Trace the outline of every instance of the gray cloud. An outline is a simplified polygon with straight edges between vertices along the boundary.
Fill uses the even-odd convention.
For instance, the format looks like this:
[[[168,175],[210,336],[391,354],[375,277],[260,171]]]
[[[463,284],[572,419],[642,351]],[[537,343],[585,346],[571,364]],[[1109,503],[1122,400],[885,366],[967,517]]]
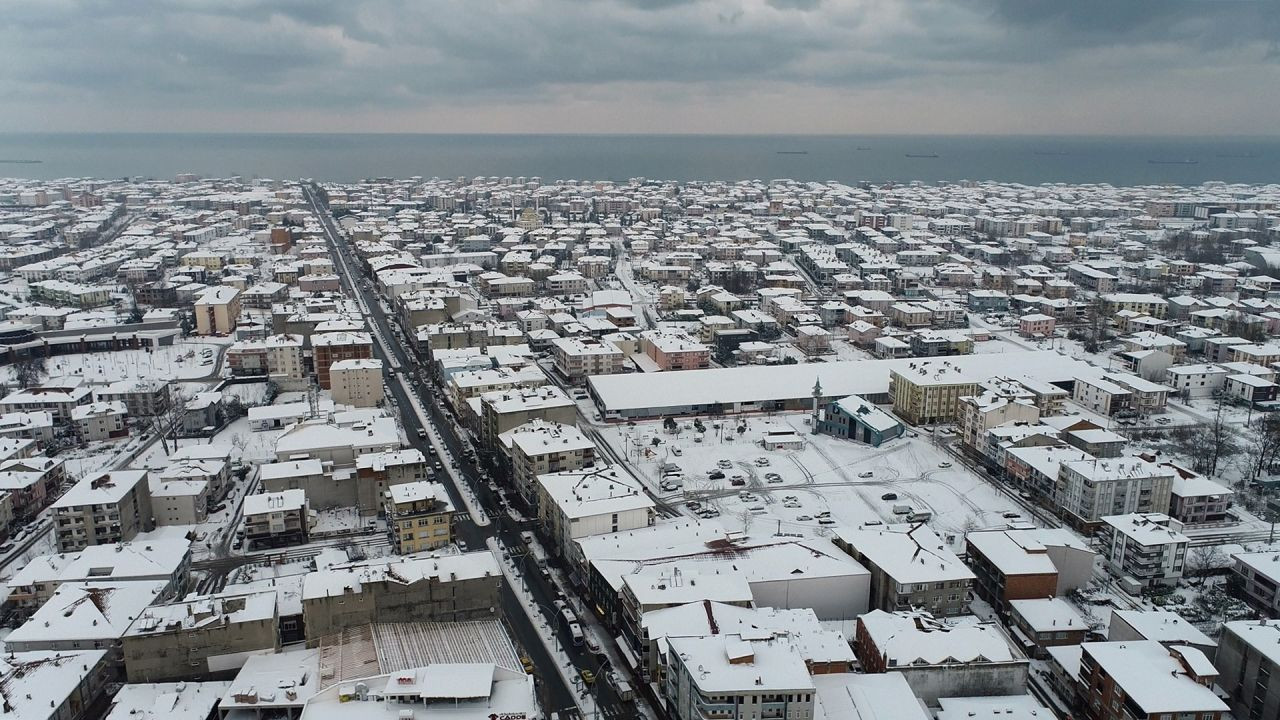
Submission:
[[[361,118],[377,129],[416,128],[423,117],[456,118],[460,111],[506,113],[509,131],[526,129],[525,118],[544,117],[563,106],[563,130],[602,130],[621,109],[624,117],[694,116],[718,130],[839,126],[846,115],[906,130],[937,127],[940,118],[902,117],[904,107],[949,107],[955,132],[973,132],[991,121],[963,109],[1044,106],[1119,96],[1133,83],[1131,98],[1229,92],[1249,79],[1256,88],[1275,82],[1280,16],[1275,0],[1071,0],[844,0],[524,0],[504,2],[379,0],[331,4],[306,0],[50,0],[9,5],[1,14],[0,97],[17,99],[0,119],[0,129],[39,129],[54,117],[68,128],[135,121],[155,130],[203,117],[253,130],[305,112],[311,126],[359,127]],[[1265,111],[1277,102],[1253,96],[1240,113]],[[796,115],[820,104],[824,126]],[[1073,130],[1035,126],[1024,132]],[[1272,131],[1258,116],[1258,132]],[[1113,118],[1133,116],[1131,107]]]

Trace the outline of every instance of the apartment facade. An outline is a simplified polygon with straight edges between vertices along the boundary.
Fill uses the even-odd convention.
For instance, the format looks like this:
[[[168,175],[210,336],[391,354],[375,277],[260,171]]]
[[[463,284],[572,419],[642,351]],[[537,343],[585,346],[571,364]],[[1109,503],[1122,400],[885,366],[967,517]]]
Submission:
[[[153,530],[154,525],[147,471],[128,470],[107,472],[86,476],[54,503],[54,526],[59,552],[74,552],[89,546],[127,541],[141,532]]]
[[[452,520],[454,509],[442,484],[429,481],[419,481],[394,485],[384,491],[386,517],[397,554],[409,554],[440,548],[452,543]]]

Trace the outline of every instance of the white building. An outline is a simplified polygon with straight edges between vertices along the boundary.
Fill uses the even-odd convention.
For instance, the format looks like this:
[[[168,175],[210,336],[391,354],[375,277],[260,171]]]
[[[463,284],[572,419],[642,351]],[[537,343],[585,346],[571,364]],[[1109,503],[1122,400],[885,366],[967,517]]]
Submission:
[[[1183,573],[1189,539],[1180,532],[1182,524],[1162,513],[1133,513],[1103,517],[1104,557],[1113,574],[1121,578],[1121,583],[1137,587],[1175,584]]]
[[[587,536],[619,532],[648,527],[655,522],[655,505],[639,482],[617,469],[606,466],[598,469],[583,469],[538,475],[539,521],[554,540],[559,554],[578,564],[582,558],[576,556],[575,539]]]

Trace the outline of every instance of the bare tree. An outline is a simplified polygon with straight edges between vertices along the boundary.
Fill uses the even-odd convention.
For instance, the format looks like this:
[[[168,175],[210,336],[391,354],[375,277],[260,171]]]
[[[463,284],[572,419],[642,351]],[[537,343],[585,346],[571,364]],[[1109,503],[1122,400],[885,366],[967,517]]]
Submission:
[[[47,373],[46,363],[47,358],[43,356],[23,358],[14,364],[14,373],[17,386],[21,389],[26,389],[36,385],[44,378]]]
[[[186,411],[185,399],[173,384],[166,386],[167,401],[164,407],[159,409],[156,414],[151,417],[151,428],[159,437],[166,455],[170,454],[169,439],[173,441],[173,450],[177,451],[177,439],[178,429],[183,426]]]
[[[1248,428],[1252,437],[1247,447],[1248,457],[1247,478],[1255,481],[1264,474],[1268,474],[1280,459],[1280,414],[1267,414],[1262,416]]]
[[[1188,574],[1197,578],[1202,582],[1204,577],[1211,574],[1225,564],[1227,558],[1219,546],[1213,545],[1192,547],[1187,554],[1185,564]]]

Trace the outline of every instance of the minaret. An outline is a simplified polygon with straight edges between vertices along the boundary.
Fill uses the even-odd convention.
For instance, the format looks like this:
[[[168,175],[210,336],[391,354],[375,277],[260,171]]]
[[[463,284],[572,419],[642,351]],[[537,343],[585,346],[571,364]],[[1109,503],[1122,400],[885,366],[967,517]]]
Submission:
[[[811,434],[817,434],[819,423],[819,403],[823,393],[820,379],[816,379],[812,392],[813,400],[811,414]]]

